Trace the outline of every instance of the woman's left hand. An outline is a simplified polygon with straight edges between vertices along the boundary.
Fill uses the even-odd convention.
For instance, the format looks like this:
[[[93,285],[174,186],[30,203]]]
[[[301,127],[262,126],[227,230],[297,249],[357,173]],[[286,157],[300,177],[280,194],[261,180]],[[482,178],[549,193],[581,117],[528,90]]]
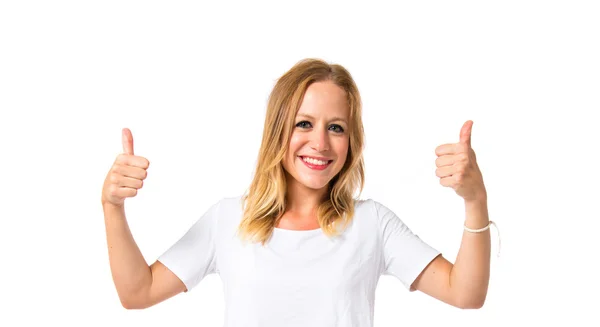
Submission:
[[[436,148],[435,152],[438,157],[435,162],[437,167],[436,174],[440,179],[440,184],[446,187],[450,187],[467,202],[487,199],[486,189],[485,188],[482,175],[476,161],[476,157],[475,153],[471,147],[471,134],[473,121],[469,120],[462,127],[460,133],[460,139],[458,143],[440,145]]]

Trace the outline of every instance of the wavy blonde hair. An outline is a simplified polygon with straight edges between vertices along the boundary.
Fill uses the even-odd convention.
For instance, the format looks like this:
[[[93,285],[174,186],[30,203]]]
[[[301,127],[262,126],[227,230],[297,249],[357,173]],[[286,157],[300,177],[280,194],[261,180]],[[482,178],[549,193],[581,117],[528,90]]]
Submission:
[[[335,236],[341,231],[337,226],[349,224],[354,216],[354,206],[356,199],[352,196],[358,187],[361,194],[364,186],[364,162],[363,158],[364,134],[362,119],[362,101],[357,87],[350,73],[341,65],[328,63],[320,59],[307,58],[297,62],[292,68],[279,78],[269,97],[261,146],[259,151],[258,160],[254,176],[249,188],[242,197],[243,217],[238,229],[238,234],[242,240],[249,240],[265,244],[271,236],[274,228],[286,210],[286,195],[287,189],[286,176],[282,161],[287,152],[296,114],[300,107],[306,90],[314,82],[331,81],[346,91],[350,111],[349,124],[349,147],[346,161],[342,169],[329,183],[329,196],[320,204],[317,212],[319,224],[326,235]]]

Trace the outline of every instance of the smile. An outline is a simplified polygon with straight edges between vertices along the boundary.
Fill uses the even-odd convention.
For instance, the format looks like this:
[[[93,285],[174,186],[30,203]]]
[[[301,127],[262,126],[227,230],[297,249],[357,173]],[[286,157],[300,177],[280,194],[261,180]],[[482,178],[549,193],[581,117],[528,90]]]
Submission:
[[[305,165],[309,168],[315,170],[323,170],[327,168],[333,161],[334,160],[323,160],[310,157],[308,157],[300,156],[300,158]]]

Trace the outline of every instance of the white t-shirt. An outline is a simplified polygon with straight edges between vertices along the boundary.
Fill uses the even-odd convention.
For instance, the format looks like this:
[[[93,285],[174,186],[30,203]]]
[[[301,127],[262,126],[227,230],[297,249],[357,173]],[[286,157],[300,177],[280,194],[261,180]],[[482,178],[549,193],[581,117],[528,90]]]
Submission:
[[[242,217],[242,207],[241,196],[223,199],[209,208],[190,230],[158,259],[184,282],[189,292],[208,274],[218,273],[223,282],[225,303],[224,327],[305,327],[336,326],[369,327],[373,326],[375,292],[379,277],[383,274],[396,276],[408,290],[414,280],[439,252],[420,239],[389,209],[374,200],[357,200],[353,220],[340,237],[329,239],[321,230],[297,231],[276,228],[271,239],[265,246],[248,242],[244,244],[237,238],[236,231]]]

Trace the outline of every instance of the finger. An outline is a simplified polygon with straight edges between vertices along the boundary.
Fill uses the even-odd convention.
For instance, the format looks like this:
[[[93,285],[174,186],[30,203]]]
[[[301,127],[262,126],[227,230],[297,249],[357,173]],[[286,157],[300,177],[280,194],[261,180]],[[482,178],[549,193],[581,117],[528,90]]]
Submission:
[[[127,154],[132,155],[134,154],[133,145],[133,137],[131,131],[127,128],[123,128],[122,133],[122,137],[123,153]]]
[[[453,177],[451,176],[447,177],[445,177],[440,179],[440,184],[443,186],[447,187],[451,187],[453,186],[455,182]]]
[[[456,156],[454,155],[445,155],[438,157],[435,161],[436,166],[438,167],[449,166],[453,165],[456,159]]]
[[[460,143],[467,144],[470,148],[471,144],[471,134],[473,123],[473,121],[469,120],[468,121],[464,123],[461,129],[460,134]]]
[[[110,184],[111,184],[113,188],[120,187],[124,187],[138,189],[142,187],[143,185],[143,181],[138,179],[133,178],[120,175],[116,173],[112,173],[109,177]]]
[[[147,177],[147,170],[137,167],[117,164],[113,168],[113,172],[119,175],[136,179],[143,180]]]
[[[446,144],[438,146],[435,150],[436,155],[439,156],[447,155],[451,155],[457,152],[457,149],[456,144],[452,143],[454,144]]]
[[[119,198],[123,198],[132,197],[136,196],[138,191],[134,188],[124,187],[115,187],[111,193],[111,195]]]
[[[116,163],[118,164],[146,169],[149,167],[149,162],[146,158],[139,156],[121,154],[117,156]]]
[[[437,177],[442,178],[448,177],[453,175],[456,171],[456,168],[453,166],[443,166],[445,167],[441,167],[437,168],[435,172]]]
[[[143,187],[143,181],[139,179],[123,176],[121,176],[118,181],[118,186],[121,187],[131,188],[135,189],[139,189]]]

